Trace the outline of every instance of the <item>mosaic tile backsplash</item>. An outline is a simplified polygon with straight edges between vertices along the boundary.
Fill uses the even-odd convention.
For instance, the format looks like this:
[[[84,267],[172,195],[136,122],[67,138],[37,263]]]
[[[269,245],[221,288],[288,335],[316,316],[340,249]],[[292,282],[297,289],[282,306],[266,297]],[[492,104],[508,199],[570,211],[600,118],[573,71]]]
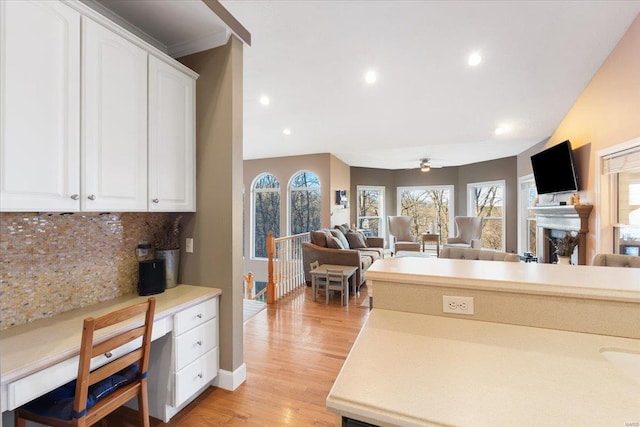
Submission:
[[[161,213],[71,214],[0,213],[0,330],[124,295],[137,292],[138,266],[135,252],[138,241],[152,242],[153,236],[167,219],[169,214]]]

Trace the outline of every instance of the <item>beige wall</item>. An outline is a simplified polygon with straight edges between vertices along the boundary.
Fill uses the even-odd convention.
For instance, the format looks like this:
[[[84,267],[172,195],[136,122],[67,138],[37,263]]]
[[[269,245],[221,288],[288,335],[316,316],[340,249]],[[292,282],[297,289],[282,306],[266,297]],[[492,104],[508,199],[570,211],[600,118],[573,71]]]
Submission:
[[[330,183],[330,226],[332,227],[336,225],[346,223],[351,224],[350,219],[350,212],[352,208],[350,200],[347,208],[335,204],[336,194],[336,190],[347,190],[347,197],[351,200],[350,177],[350,166],[343,162],[335,156],[331,155],[330,168],[330,174],[331,178]]]
[[[567,139],[571,141],[576,157],[576,165],[579,175],[581,203],[596,203],[596,182],[595,171],[596,153],[600,150],[629,141],[640,136],[640,15],[638,15],[596,74],[548,140],[535,147],[537,152]],[[596,214],[591,213],[587,246],[589,260],[595,253],[595,234],[602,230],[595,230]],[[531,173],[529,158],[534,152],[530,150],[518,155],[518,177]],[[596,206],[596,211],[602,207]]]
[[[232,36],[227,45],[181,58],[181,62],[198,73],[196,102],[197,114],[196,124],[197,156],[197,213],[185,216],[186,222],[183,237],[194,237],[194,254],[181,253],[181,279],[182,283],[221,288],[222,292],[220,300],[220,368],[232,372],[243,364],[242,247],[242,84],[242,43]]]
[[[298,172],[305,170],[315,173],[319,177],[322,190],[321,227],[331,227],[338,223],[349,222],[349,208],[345,209],[335,205],[335,190],[350,190],[350,167],[335,156],[325,153],[321,154],[268,158],[244,161],[245,217],[244,216],[245,236],[244,272],[253,272],[256,281],[266,281],[267,275],[266,261],[251,259],[251,244],[249,231],[251,227],[251,190],[253,183],[257,176],[263,173],[273,174],[279,181],[281,186],[281,204],[280,219],[281,235],[288,234],[288,222],[287,203],[284,204],[290,179]]]

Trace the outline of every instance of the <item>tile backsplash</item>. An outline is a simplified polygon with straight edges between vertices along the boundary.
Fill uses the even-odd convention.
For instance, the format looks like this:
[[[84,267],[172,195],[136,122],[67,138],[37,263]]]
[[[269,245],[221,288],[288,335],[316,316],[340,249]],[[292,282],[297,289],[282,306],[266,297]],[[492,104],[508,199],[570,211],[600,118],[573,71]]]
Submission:
[[[169,215],[164,213],[66,214],[0,213],[0,330],[123,295],[136,292],[138,267],[135,251],[138,241],[152,242],[153,237]]]

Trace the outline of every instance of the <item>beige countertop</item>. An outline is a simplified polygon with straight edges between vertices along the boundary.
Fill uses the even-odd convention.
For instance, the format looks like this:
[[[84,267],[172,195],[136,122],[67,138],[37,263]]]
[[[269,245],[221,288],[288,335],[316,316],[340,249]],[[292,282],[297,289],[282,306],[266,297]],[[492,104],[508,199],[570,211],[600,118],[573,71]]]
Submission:
[[[47,367],[78,354],[80,345],[79,337],[82,330],[83,320],[88,317],[96,317],[144,300],[149,298],[132,294],[101,303],[70,311],[48,318],[41,319],[22,325],[0,331],[0,383],[4,385],[30,373]],[[156,298],[155,321],[169,316],[179,311],[221,294],[221,289],[182,284],[152,296]]]
[[[640,422],[640,384],[624,374],[601,354],[601,349],[617,349],[640,354],[640,340],[461,319],[377,309],[371,312],[327,398],[329,411],[382,425],[415,426],[449,425],[464,426],[624,426]]]
[[[508,292],[591,298],[632,302],[640,302],[640,269],[615,267],[582,266],[530,263],[523,263],[433,258],[404,257],[402,258],[388,258],[376,261],[367,271],[367,280],[375,282],[377,280],[419,284],[426,280],[453,288],[470,288],[486,290],[499,290]]]

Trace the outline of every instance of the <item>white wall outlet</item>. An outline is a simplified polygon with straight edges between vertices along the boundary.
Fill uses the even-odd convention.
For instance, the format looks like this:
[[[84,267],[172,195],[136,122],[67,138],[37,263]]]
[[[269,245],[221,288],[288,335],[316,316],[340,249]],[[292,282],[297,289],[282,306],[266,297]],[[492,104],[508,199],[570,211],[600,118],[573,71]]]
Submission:
[[[194,249],[193,248],[193,238],[186,238],[186,240],[185,249],[186,253],[193,253]]]
[[[443,296],[443,313],[449,313],[470,315],[474,314],[474,297],[448,296]]]

